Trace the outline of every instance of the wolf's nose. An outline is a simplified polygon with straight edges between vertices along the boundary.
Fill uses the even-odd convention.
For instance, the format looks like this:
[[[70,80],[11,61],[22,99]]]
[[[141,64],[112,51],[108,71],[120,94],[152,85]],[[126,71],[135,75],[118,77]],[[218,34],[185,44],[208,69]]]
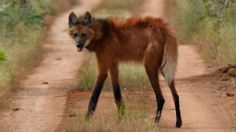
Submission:
[[[77,42],[76,45],[77,48],[82,48],[83,47],[83,43],[79,42]]]

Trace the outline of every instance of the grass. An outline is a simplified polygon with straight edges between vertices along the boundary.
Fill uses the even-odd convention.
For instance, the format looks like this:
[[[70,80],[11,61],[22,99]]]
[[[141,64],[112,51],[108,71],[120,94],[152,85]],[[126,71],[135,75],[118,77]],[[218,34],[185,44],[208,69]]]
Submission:
[[[96,10],[97,11],[92,14],[96,16],[96,17],[105,18],[108,16],[124,17],[126,18],[131,16],[132,14],[131,10],[135,10],[134,9],[137,5],[141,4],[143,0],[128,0],[124,1],[114,0],[104,0],[103,5],[102,3],[102,7],[101,5],[100,8]]]
[[[180,2],[173,2],[175,9],[174,21],[177,28],[177,32],[180,39],[185,40],[192,41],[198,45],[200,49],[202,55],[208,62],[216,67],[220,67],[229,64],[236,64],[236,47],[235,43],[236,41],[236,37],[234,37],[236,33],[236,18],[235,14],[236,8],[236,2],[230,0],[226,1],[218,0],[211,0],[207,1],[203,0],[198,1],[192,0],[184,0]]]
[[[94,114],[94,116],[89,120],[85,120],[85,113],[86,107],[84,107],[84,102],[87,97],[77,96],[73,96],[69,98],[70,102],[69,105],[70,109],[65,112],[70,116],[65,116],[62,126],[59,130],[64,130],[68,132],[72,132],[83,131],[83,132],[98,131],[118,132],[123,131],[147,132],[158,131],[159,129],[157,125],[154,121],[155,110],[154,105],[157,103],[153,100],[155,97],[153,92],[139,91],[130,91],[123,94],[125,102],[125,114],[121,118],[119,117],[115,103],[113,102],[112,93],[108,92],[103,93],[100,100],[104,103],[98,103],[98,108]]]
[[[144,69],[143,65],[139,65],[131,63],[127,63],[129,64],[120,64],[119,69],[119,76],[120,84],[123,90],[145,90],[146,88],[150,88],[150,83]],[[95,82],[96,76],[96,61],[95,56],[92,56],[91,54],[87,56],[87,62],[84,63],[82,67],[85,67],[81,69],[79,75],[80,75],[80,79],[78,84],[78,88],[81,90],[92,90]],[[112,88],[110,78],[108,78],[105,83],[104,85],[104,89],[109,90],[113,89]]]
[[[39,44],[40,38],[44,37],[40,34],[44,32],[41,30],[35,30],[29,29],[22,27],[18,27],[21,29],[17,29],[19,34],[21,33],[21,35],[14,38],[14,39],[7,38],[0,39],[2,43],[0,43],[1,47],[1,49],[5,52],[6,56],[4,61],[1,62],[0,69],[1,76],[0,77],[1,85],[0,83],[1,91],[10,87],[10,84],[17,72],[19,72],[20,68],[21,67],[34,63],[38,58],[40,51],[39,53],[40,46]],[[23,33],[20,32],[25,32]]]
[[[53,12],[54,7],[52,5],[53,0],[41,0],[37,1],[31,0],[4,0],[0,2],[0,33],[1,31],[0,38],[0,69],[0,92],[7,91],[13,86],[14,80],[19,73],[22,73],[22,68],[31,65],[39,60],[41,53],[41,48],[40,43],[43,39],[45,34],[45,28],[43,28],[43,24],[45,16],[46,16]]]
[[[150,119],[149,114],[145,112],[136,110],[127,110],[125,115],[120,119],[118,118],[116,109],[115,107],[112,109],[110,109],[102,113],[100,113],[101,115],[100,117],[92,120],[86,121],[84,119],[84,115],[79,113],[76,114],[76,119],[75,119],[73,124],[77,124],[72,126],[66,131],[71,132],[82,131],[84,132],[97,131],[105,132],[104,131],[108,132],[112,131],[113,132],[128,131],[143,132],[147,132],[157,130],[157,127],[154,121],[155,120]]]

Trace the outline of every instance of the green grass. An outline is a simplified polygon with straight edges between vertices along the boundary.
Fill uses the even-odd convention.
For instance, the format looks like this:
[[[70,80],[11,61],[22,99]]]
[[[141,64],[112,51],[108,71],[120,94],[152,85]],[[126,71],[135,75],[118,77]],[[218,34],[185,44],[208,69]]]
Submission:
[[[180,39],[185,40],[192,41],[197,44],[200,48],[202,55],[208,62],[216,67],[218,67],[229,64],[236,64],[236,43],[235,45],[236,39],[235,35],[236,33],[236,14],[235,16],[236,8],[236,1],[208,0],[210,1],[201,0],[197,1],[193,0],[183,0],[179,1],[172,2],[175,8],[175,12],[173,16],[174,23],[177,28],[177,32]]]
[[[41,51],[40,42],[44,39],[45,30],[43,27],[44,18],[52,12],[54,7],[50,5],[54,5],[51,0],[40,0],[36,1],[32,0],[2,0],[0,3],[0,33],[1,31],[0,38],[0,49],[1,53],[0,56],[1,60],[0,65],[0,92],[7,90],[9,90],[14,83],[13,81],[17,74],[21,73],[21,68],[32,64],[38,61],[41,54],[40,49]]]

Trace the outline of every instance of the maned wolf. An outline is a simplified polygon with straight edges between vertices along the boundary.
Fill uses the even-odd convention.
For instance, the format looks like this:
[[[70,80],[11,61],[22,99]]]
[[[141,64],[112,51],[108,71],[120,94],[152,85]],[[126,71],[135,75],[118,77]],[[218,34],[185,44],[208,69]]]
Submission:
[[[176,112],[176,127],[181,127],[182,125],[181,115],[179,103],[179,97],[175,88],[174,78],[176,70],[177,60],[177,41],[175,36],[169,28],[168,24],[159,18],[146,17],[144,18],[133,18],[125,19],[117,18],[99,19],[93,18],[89,12],[87,12],[82,16],[78,17],[72,12],[69,16],[69,34],[74,40],[79,51],[85,48],[92,52],[95,52],[97,61],[98,73],[94,90],[89,103],[87,117],[89,117],[94,113],[101,90],[109,72],[112,82],[115,101],[117,105],[119,113],[121,112],[124,106],[118,79],[118,63],[123,62],[134,61],[143,64],[155,93],[158,107],[155,120],[159,122],[164,103],[165,101],[162,94],[159,83],[159,72],[164,76],[171,90],[175,104]]]

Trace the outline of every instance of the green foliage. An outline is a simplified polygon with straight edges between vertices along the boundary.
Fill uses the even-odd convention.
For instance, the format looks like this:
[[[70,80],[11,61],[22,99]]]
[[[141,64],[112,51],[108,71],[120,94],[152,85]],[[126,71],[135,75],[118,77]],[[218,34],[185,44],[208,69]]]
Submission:
[[[52,8],[47,0],[8,0],[4,0],[0,2],[0,19],[2,23],[1,23],[5,28],[14,26],[19,23],[22,22],[23,22],[28,25],[37,25],[42,23],[45,15],[49,14],[51,12]]]
[[[6,56],[5,53],[0,51],[0,61],[5,60]]]
[[[204,57],[210,62],[216,66],[220,66],[229,63],[236,63],[236,44],[235,46],[236,38],[232,35],[236,33],[236,14],[235,16],[236,8],[236,2],[232,0],[184,0],[180,2],[179,1],[174,3],[176,8],[177,12],[175,16],[175,23],[177,28],[177,32],[180,38],[185,39],[190,39],[196,41],[200,45],[200,49],[202,52]]]

